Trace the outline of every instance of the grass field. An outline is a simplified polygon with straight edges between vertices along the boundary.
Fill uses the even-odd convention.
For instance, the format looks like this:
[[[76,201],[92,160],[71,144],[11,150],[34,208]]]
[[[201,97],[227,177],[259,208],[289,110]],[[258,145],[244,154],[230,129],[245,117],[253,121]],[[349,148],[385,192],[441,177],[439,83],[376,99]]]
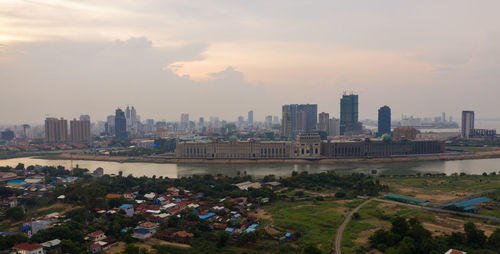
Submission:
[[[380,181],[393,187],[391,190],[396,190],[400,187],[409,187],[422,189],[428,191],[432,190],[447,191],[457,191],[475,193],[498,189],[500,188],[500,175],[490,176],[467,175],[465,176],[443,176],[421,177],[394,177],[380,178]]]
[[[297,243],[301,246],[311,243],[317,246],[324,251],[330,250],[337,227],[343,222],[345,207],[334,201],[305,201],[303,202],[278,202],[269,206],[264,208],[272,217],[275,226],[284,230],[294,233],[300,232],[300,236]]]

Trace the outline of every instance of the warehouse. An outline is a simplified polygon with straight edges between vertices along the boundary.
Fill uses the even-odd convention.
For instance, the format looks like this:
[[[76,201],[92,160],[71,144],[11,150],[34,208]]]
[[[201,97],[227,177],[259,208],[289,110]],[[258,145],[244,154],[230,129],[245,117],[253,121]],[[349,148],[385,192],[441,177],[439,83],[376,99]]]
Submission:
[[[416,198],[412,197],[394,194],[387,194],[384,198],[392,200],[399,202],[407,203],[424,206],[429,204],[429,201]]]

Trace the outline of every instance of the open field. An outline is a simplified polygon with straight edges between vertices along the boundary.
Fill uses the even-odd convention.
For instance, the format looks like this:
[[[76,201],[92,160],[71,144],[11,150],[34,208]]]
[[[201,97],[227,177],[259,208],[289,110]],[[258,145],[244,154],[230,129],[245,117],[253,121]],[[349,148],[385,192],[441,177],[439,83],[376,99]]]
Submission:
[[[392,189],[390,190],[399,191],[402,193],[408,193],[412,189],[420,194],[435,194],[441,192],[454,195],[458,197],[469,195],[473,193],[486,192],[500,189],[500,175],[478,176],[480,175],[467,175],[463,176],[441,176],[419,177],[407,176],[409,177],[388,177],[380,178],[381,183],[388,184]]]
[[[474,222],[479,229],[484,231],[488,237],[495,229],[500,228],[498,225],[491,225],[475,219],[461,217],[445,214],[440,214],[421,210],[414,208],[410,208],[400,205],[377,202],[372,200],[372,201],[359,210],[360,219],[351,221],[345,231],[342,246],[343,253],[377,253],[369,251],[369,238],[377,229],[389,229],[393,218],[399,216],[409,218],[418,218],[426,229],[432,232],[433,235],[451,234],[453,232],[464,232],[464,224],[470,221]]]
[[[35,218],[52,213],[57,212],[61,214],[63,214],[69,211],[81,207],[75,206],[73,206],[70,204],[59,202],[58,202],[49,206],[35,209],[33,210],[28,210],[27,217],[31,217]],[[21,221],[13,223],[9,220],[3,220],[1,221],[0,222],[0,231],[5,231],[18,232],[24,221]]]
[[[133,244],[138,247],[147,249],[151,254],[157,253],[155,249],[153,249],[152,245],[167,245],[182,249],[191,248],[191,246],[186,244],[177,243],[169,242],[154,238],[151,238],[143,242],[138,242]],[[105,253],[112,254],[117,254],[122,252],[125,248],[127,244],[123,242],[119,242],[114,246],[105,252]]]
[[[295,233],[299,232],[300,236],[297,243],[302,246],[311,243],[317,246],[324,251],[329,250],[337,227],[341,224],[346,207],[334,201],[306,201],[302,202],[278,202],[263,209],[272,216],[273,224],[277,227],[290,232]]]

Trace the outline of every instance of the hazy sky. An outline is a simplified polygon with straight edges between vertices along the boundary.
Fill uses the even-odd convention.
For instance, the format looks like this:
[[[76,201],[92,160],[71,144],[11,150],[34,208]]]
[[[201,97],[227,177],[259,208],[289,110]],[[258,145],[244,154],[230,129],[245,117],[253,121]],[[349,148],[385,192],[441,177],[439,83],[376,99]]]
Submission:
[[[457,118],[463,109],[475,109],[477,117],[500,117],[500,15],[500,0],[454,0],[405,1],[397,0],[343,1],[245,0],[210,1],[122,0],[26,1],[0,0],[0,124],[41,122],[47,116],[71,118],[90,113],[93,120],[103,120],[119,106],[134,105],[142,118],[179,120],[182,112],[189,112],[192,118],[216,116],[233,121],[253,108],[256,120],[263,120],[266,114],[280,115],[281,105],[292,103],[318,103],[320,112],[325,111],[338,118],[339,100],[344,91],[354,91],[360,95],[360,118],[376,118],[378,106],[389,105],[396,120],[402,114],[420,116],[440,115],[443,110]]]

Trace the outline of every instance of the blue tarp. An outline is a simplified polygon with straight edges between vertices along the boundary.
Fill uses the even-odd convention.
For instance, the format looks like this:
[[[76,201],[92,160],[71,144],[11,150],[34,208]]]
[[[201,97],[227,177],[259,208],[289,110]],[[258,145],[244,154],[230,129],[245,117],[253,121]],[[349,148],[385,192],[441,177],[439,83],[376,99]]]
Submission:
[[[32,228],[31,227],[30,225],[25,225],[21,227],[21,231],[26,231]]]
[[[20,184],[25,180],[21,179],[12,179],[14,180],[10,180],[6,183],[11,184]]]
[[[123,204],[119,207],[120,209],[125,208],[129,208],[133,206],[130,204]]]
[[[213,213],[208,213],[204,215],[199,215],[199,218],[202,219],[208,219],[215,216],[217,214]]]
[[[292,236],[292,234],[288,232],[285,234],[286,239],[287,238],[291,238]]]
[[[259,225],[257,224],[252,224],[252,225],[248,227],[245,231],[247,233],[255,231],[255,228]]]

